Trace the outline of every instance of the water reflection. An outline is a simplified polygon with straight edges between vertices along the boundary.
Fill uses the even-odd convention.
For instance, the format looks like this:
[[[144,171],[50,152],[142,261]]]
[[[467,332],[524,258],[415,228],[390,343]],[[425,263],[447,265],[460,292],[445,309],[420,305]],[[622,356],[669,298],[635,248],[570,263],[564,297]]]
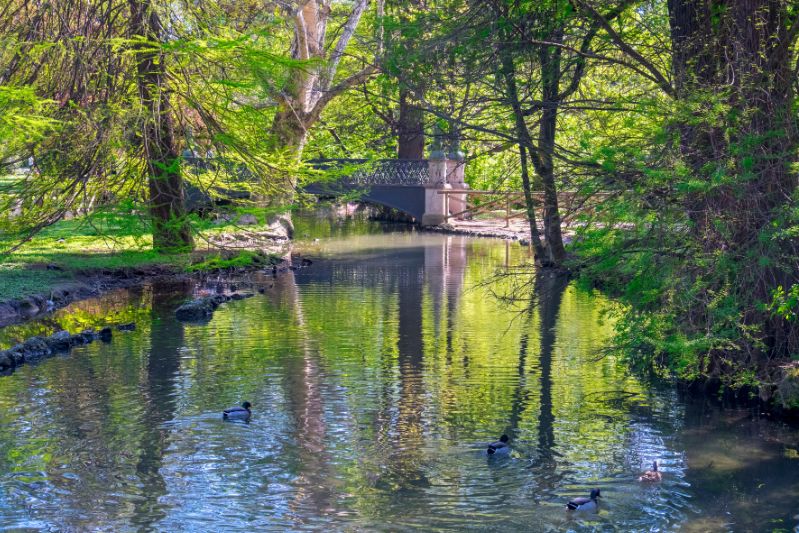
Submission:
[[[163,424],[174,419],[177,406],[176,388],[179,383],[180,363],[180,350],[184,343],[184,326],[174,318],[174,310],[190,293],[190,287],[183,285],[162,286],[156,283],[152,288],[152,298],[149,328],[149,347],[145,364],[145,379],[141,397],[143,402],[141,432],[135,469],[141,488],[141,497],[136,500],[133,507],[131,522],[145,530],[154,522],[166,516],[167,511],[159,499],[168,492],[167,484],[161,473],[165,451],[168,447],[171,433]]]
[[[750,530],[794,527],[799,484],[797,431],[749,412],[728,411],[683,400],[673,389],[649,389],[609,359],[595,357],[610,331],[600,319],[601,298],[578,291],[558,277],[535,278],[528,307],[504,308],[479,283],[499,268],[525,260],[525,249],[496,242],[441,235],[387,232],[379,226],[316,220],[305,231],[323,231],[328,238],[307,244],[306,256],[327,258],[273,280],[270,274],[249,275],[235,282],[241,286],[265,289],[265,295],[223,305],[208,324],[181,325],[172,318],[177,303],[199,287],[151,286],[80,304],[37,323],[2,332],[0,343],[58,327],[78,329],[107,321],[137,321],[137,331],[117,334],[111,345],[94,344],[0,378],[0,520],[4,528],[113,531],[386,529],[595,530]],[[592,486],[601,486],[605,500],[598,516],[567,516],[562,505],[571,496],[586,495]],[[219,412],[245,399],[253,402],[255,413],[250,424],[222,423]],[[484,444],[505,431],[513,437],[513,456],[498,460],[487,458]],[[664,467],[664,483],[643,488],[635,478],[656,457]]]

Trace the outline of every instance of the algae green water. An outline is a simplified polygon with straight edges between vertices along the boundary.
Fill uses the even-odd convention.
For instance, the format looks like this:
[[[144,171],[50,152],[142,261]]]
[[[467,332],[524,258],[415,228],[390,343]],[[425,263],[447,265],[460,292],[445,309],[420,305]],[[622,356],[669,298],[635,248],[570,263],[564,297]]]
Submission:
[[[537,304],[522,312],[499,304],[494,296],[503,286],[481,285],[499,269],[526,261],[525,250],[513,243],[387,229],[375,223],[301,220],[297,232],[308,235],[302,252],[315,261],[310,266],[278,276],[255,274],[234,280],[240,290],[264,289],[264,294],[223,305],[207,324],[181,324],[174,319],[174,308],[188,296],[230,281],[213,277],[198,285],[151,285],[76,304],[40,321],[0,331],[0,344],[7,345],[32,333],[135,321],[137,330],[117,333],[110,344],[95,343],[0,377],[0,531],[245,531],[284,530],[683,531],[794,531],[799,520],[799,430],[747,410],[721,410],[706,402],[688,401],[671,388],[646,386],[601,351],[612,330],[602,313],[609,302],[548,277],[537,283]],[[603,489],[599,514],[569,515],[563,506],[570,497],[587,495],[593,486]],[[255,413],[249,423],[223,423],[220,411],[243,400],[252,401]],[[506,432],[514,448],[509,457],[487,457],[484,445]],[[636,479],[655,458],[661,462],[663,483],[645,486]]]

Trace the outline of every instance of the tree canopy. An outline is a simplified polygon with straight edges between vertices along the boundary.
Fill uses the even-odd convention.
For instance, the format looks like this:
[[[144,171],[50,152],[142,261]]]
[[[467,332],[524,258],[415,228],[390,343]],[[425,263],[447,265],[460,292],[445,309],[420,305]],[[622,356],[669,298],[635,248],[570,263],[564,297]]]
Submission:
[[[266,209],[290,233],[286,213],[296,203],[307,160],[315,158],[424,158],[425,143],[436,135],[459,140],[467,158],[467,180],[476,188],[523,192],[537,266],[573,273],[587,286],[601,288],[621,301],[616,347],[639,367],[687,379],[718,379],[731,386],[756,385],[766,398],[778,393],[782,376],[799,356],[799,269],[797,192],[799,43],[799,6],[788,0],[422,0],[406,2],[379,0],[207,0],[168,2],[161,0],[9,0],[0,11],[0,155],[4,174],[17,176],[0,183],[5,251],[66,216],[87,216],[118,209],[140,213],[157,249],[168,252],[192,248],[192,216],[186,204],[189,190],[247,189],[250,201]],[[575,216],[564,213],[558,197],[565,190],[592,207]],[[212,155],[220,164],[196,163]]]

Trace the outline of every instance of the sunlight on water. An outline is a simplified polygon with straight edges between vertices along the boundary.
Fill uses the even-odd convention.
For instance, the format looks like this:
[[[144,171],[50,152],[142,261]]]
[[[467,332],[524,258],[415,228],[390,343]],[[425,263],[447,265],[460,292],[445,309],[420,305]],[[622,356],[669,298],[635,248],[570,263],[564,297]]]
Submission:
[[[137,331],[116,334],[111,344],[95,343],[0,378],[0,530],[195,531],[328,530],[647,531],[792,531],[799,512],[799,431],[744,411],[725,411],[685,399],[669,388],[650,389],[599,352],[612,330],[601,314],[608,301],[549,277],[537,281],[534,305],[502,306],[495,298],[511,281],[480,285],[500,269],[527,261],[525,250],[515,243],[389,229],[364,222],[304,218],[297,231],[307,236],[300,252],[314,263],[276,278],[261,272],[234,281],[243,290],[265,289],[264,295],[223,305],[208,324],[180,324],[174,318],[174,309],[195,291],[224,282],[213,276],[198,286],[149,286],[75,304],[49,318],[0,331],[0,343],[7,346],[31,334],[135,321]],[[571,497],[586,496],[592,487],[602,487],[599,514],[568,514],[563,506]],[[251,423],[223,423],[220,410],[246,399],[255,405]],[[510,435],[514,451],[507,457],[486,456],[485,445],[503,433]],[[646,486],[636,480],[655,458],[660,460],[663,483]]]

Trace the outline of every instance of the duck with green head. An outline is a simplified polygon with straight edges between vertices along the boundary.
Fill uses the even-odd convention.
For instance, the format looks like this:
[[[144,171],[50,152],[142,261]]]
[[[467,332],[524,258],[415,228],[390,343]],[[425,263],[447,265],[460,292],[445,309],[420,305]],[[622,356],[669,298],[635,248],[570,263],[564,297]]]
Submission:
[[[235,407],[223,410],[223,419],[228,420],[244,420],[248,421],[252,415],[250,402],[244,401],[240,407]]]
[[[504,434],[496,441],[489,444],[487,450],[487,455],[510,453],[509,437]]]
[[[598,511],[598,501],[597,499],[601,497],[600,489],[596,488],[592,489],[589,497],[578,497],[569,501],[566,506],[569,511]]]

